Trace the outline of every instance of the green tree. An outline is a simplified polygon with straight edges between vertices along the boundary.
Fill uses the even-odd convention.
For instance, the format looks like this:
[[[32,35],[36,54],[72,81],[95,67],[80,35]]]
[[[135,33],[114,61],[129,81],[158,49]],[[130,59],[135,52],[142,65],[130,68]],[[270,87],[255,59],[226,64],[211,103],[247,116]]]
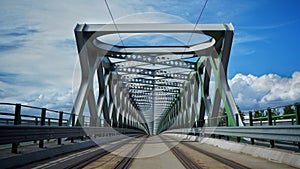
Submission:
[[[272,116],[279,116],[280,114],[281,113],[277,110],[279,109],[271,109],[271,112]]]
[[[284,110],[284,113],[282,114],[286,115],[291,114],[295,114],[295,109],[292,108],[292,106],[285,106],[283,110]]]
[[[296,110],[291,107],[293,106],[285,106],[283,110],[283,112],[284,110],[283,115],[288,115],[297,113],[294,111]],[[286,118],[291,118],[289,117],[283,117]]]
[[[254,118],[264,117],[262,116],[264,116],[264,112],[262,111],[256,110],[254,113]]]
[[[261,117],[266,117],[267,115],[267,110],[263,110],[259,111],[261,112]]]
[[[237,105],[238,112],[241,118],[242,122],[244,122],[245,116],[244,111],[243,113]]]
[[[222,117],[220,118],[219,119],[218,126],[225,126],[227,122],[226,121],[227,119],[226,118],[227,114],[225,110],[225,108],[221,109],[219,111],[219,117]]]

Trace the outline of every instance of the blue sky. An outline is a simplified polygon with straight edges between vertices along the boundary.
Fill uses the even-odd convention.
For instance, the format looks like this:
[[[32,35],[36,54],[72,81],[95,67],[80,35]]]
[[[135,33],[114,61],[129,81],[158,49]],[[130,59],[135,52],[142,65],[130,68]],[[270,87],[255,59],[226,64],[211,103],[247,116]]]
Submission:
[[[0,0],[0,89],[0,102],[17,102],[37,106],[60,109],[70,111],[74,95],[74,72],[78,71],[76,66],[77,58],[75,39],[73,32],[76,23],[108,23],[112,22],[103,0],[90,0],[88,4],[85,0],[66,0],[62,1],[56,0],[29,0],[25,1],[13,0]],[[236,102],[243,110],[262,108],[270,106],[288,104],[300,101],[300,59],[298,50],[300,46],[299,40],[300,14],[299,9],[300,1],[296,0],[255,0],[209,0],[199,23],[227,23],[232,22],[235,28],[235,32],[228,72],[228,76]],[[107,0],[117,23],[154,22],[188,22],[195,23],[204,4],[203,0],[182,1],[178,0],[155,1],[129,0]],[[177,18],[156,14],[152,14],[150,18],[144,18],[144,15],[131,16],[146,12],[159,12],[176,16]]]
[[[255,4],[253,6],[249,5],[248,11],[241,15],[233,18],[232,22],[234,23],[236,31],[235,41],[232,52],[229,71],[231,77],[238,73],[260,75],[268,73],[275,73],[284,76],[289,76],[300,68],[300,59],[296,51],[300,46],[299,40],[300,34],[298,33],[300,24],[300,11],[297,9],[300,5],[300,1],[280,1],[259,1]]]

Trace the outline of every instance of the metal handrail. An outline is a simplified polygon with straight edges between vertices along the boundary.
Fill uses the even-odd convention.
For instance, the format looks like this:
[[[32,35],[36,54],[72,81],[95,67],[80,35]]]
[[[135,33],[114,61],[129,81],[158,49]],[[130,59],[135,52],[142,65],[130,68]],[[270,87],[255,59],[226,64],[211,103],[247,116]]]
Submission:
[[[298,104],[299,106],[300,102],[295,102],[297,103],[284,105],[277,106],[267,107],[269,108],[265,107],[267,108],[256,109],[252,109],[241,111],[245,113],[245,112],[249,112],[249,111],[253,112],[258,111],[264,111],[268,109],[275,109],[284,108],[286,106],[294,106]]]
[[[22,105],[24,104],[20,105],[23,107],[35,109],[41,110],[44,108],[34,106],[26,105]],[[17,104],[15,103],[10,103],[0,102],[0,105],[5,105],[14,106]],[[54,110],[46,108],[46,111],[57,113],[61,112],[60,111],[56,110]],[[67,112],[65,112],[63,113],[69,115],[72,113]]]
[[[39,119],[42,117],[31,115],[22,114],[21,117],[33,118],[37,118]],[[7,116],[15,116],[13,115],[15,114],[11,113],[0,112],[0,115]],[[59,118],[50,117],[46,117],[46,119],[57,120],[59,120]],[[68,121],[70,119],[61,119],[64,121]],[[13,120],[12,118],[11,120]]]
[[[210,135],[214,134],[216,135],[231,136],[248,138],[261,139],[272,140],[283,141],[300,142],[300,125],[288,125],[286,126],[255,126],[233,127],[212,127],[194,128],[186,129],[188,128],[180,129],[174,129],[166,131],[163,133],[167,133],[188,134],[190,133]]]
[[[16,125],[14,126],[0,125],[0,144],[8,144],[24,142],[30,141],[41,140],[61,138],[77,137],[86,136],[95,136],[99,135],[100,136],[112,134],[110,135],[117,135],[123,133],[143,133],[142,131],[134,129],[119,128],[103,127],[77,127],[55,126],[20,126]]]

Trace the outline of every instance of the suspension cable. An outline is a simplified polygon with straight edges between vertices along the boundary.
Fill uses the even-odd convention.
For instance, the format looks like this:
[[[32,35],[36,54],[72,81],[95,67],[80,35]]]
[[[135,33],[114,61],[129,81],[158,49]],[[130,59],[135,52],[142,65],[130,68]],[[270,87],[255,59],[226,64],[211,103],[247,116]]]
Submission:
[[[207,4],[208,0],[206,0],[202,9],[196,21],[196,23],[192,32],[189,37],[188,42],[187,40],[187,44],[188,46],[196,29],[202,15]],[[186,51],[186,47],[183,52],[184,53]],[[182,58],[183,54],[182,54],[181,58]]]
[[[107,8],[109,12],[111,18],[113,22],[113,23],[118,35],[123,47],[124,47],[125,52],[127,53],[125,46],[120,34],[119,30],[117,26],[114,18],[112,14],[111,10],[107,1],[108,0],[104,0]]]

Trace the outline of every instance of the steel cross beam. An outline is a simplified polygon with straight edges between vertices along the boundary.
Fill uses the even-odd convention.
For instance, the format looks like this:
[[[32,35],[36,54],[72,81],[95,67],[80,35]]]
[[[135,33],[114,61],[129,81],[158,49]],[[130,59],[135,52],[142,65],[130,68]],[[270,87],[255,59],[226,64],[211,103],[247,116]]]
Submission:
[[[175,59],[168,55],[167,56],[163,55],[156,56],[150,55],[134,55],[125,54],[127,55],[117,54],[110,54],[112,55],[107,55],[105,56],[109,58],[124,59],[124,61],[120,61],[117,65],[119,65],[117,67],[126,67],[130,66],[125,64],[127,63],[125,62],[132,61],[140,63],[137,65],[141,65],[147,64],[145,65],[152,64],[157,64],[169,66],[182,68],[189,69],[195,69],[196,65],[194,63],[190,63],[186,61],[181,61],[182,58],[187,58],[194,57],[194,55],[190,55],[183,57],[182,57],[179,59]]]
[[[155,79],[138,78],[126,79],[126,76],[125,78],[124,83],[129,84],[133,83],[138,84],[142,84],[153,85],[169,87],[177,87],[182,88],[183,86],[183,82],[177,81],[179,82],[170,81],[170,79],[159,79],[153,80]],[[124,77],[123,75],[122,77]]]
[[[160,73],[156,71],[144,69],[137,68],[133,69],[135,71],[132,71],[132,69],[128,70],[127,68],[119,68],[115,70],[117,71],[116,72],[120,73],[120,75],[124,75],[133,74],[143,75],[147,77],[161,77],[173,79],[188,80],[188,75],[176,73],[170,74],[165,73],[167,74]]]

